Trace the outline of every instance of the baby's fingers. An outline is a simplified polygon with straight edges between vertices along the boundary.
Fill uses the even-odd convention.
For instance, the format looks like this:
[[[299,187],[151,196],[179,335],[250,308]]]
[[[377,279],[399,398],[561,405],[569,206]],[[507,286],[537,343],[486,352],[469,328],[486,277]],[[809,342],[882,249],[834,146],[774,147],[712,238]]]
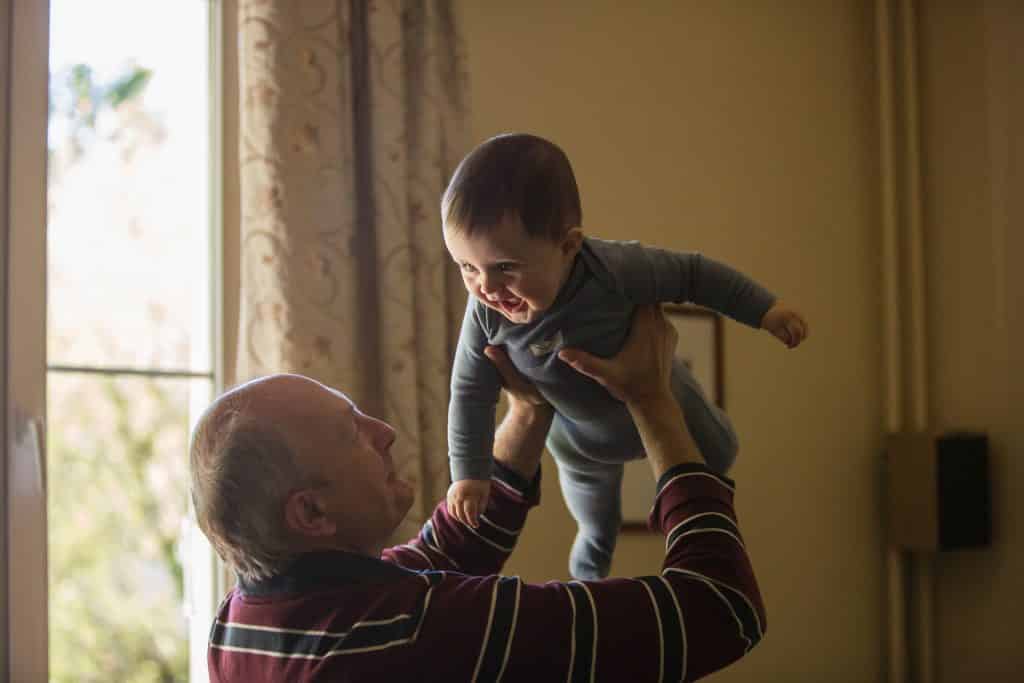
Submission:
[[[463,503],[463,523],[475,528],[479,526],[479,503],[477,499],[473,498],[468,498]]]
[[[798,318],[794,318],[787,322],[786,328],[788,335],[788,345],[790,348],[794,348],[800,344],[804,337],[802,327]]]
[[[462,518],[461,503],[457,501],[453,501],[449,500],[447,506],[448,512],[451,517],[458,521],[463,521]]]
[[[789,330],[786,325],[779,325],[771,330],[771,333],[784,344],[788,347],[792,347],[792,338]]]

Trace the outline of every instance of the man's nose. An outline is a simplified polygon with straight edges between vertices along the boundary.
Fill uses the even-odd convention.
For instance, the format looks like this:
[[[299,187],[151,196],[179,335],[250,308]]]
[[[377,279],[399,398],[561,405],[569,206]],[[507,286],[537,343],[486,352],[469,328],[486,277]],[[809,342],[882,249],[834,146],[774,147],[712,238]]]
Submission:
[[[376,446],[381,449],[385,449],[393,443],[396,437],[396,432],[389,424],[381,420],[374,418],[374,441]]]

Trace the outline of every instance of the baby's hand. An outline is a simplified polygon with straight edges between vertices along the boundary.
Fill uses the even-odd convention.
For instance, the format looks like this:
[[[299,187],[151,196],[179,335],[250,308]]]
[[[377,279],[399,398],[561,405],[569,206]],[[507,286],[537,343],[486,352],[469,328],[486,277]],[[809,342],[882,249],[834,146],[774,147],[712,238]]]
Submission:
[[[799,313],[785,306],[781,302],[777,302],[764,315],[761,322],[761,327],[767,330],[790,348],[796,348],[808,335],[808,325]]]
[[[475,528],[479,526],[479,516],[485,510],[488,500],[491,483],[487,480],[463,480],[452,483],[447,492],[447,507],[449,514],[464,524]]]

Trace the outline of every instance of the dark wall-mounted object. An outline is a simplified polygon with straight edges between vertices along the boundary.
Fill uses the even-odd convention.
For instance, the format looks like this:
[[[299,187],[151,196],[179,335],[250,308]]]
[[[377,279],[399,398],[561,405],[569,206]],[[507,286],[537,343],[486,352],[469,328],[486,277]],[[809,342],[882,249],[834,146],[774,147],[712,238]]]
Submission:
[[[985,547],[991,544],[991,513],[988,441],[986,434],[971,432],[939,433],[897,433],[889,436],[886,454],[887,485],[886,489],[889,541],[891,545],[912,551],[941,551]]]

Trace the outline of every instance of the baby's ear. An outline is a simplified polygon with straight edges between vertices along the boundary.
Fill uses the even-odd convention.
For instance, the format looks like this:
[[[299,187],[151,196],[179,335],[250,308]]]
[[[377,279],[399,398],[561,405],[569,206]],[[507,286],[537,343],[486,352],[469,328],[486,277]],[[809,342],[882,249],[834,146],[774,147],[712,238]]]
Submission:
[[[564,254],[568,256],[575,256],[580,249],[582,245],[584,234],[581,227],[575,227],[568,230],[561,242],[561,248]]]

